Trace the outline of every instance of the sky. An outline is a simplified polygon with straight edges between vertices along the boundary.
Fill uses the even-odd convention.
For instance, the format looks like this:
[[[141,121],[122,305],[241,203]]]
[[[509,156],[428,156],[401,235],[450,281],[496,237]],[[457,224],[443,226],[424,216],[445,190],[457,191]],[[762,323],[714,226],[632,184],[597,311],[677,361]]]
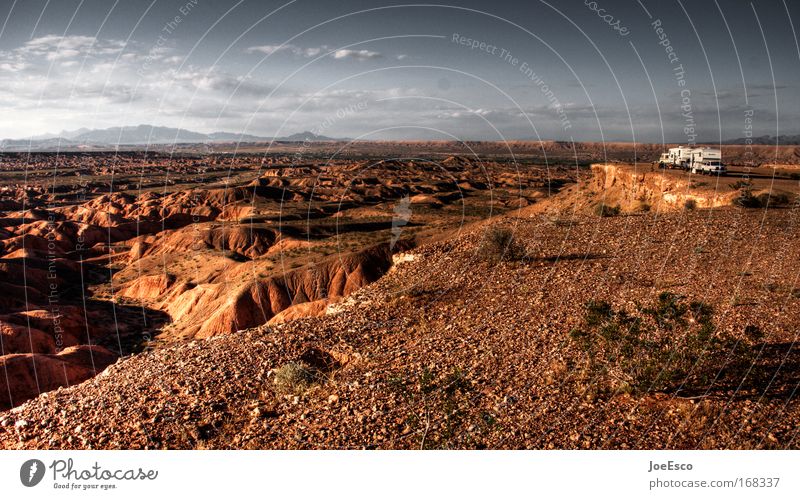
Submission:
[[[0,138],[21,138],[52,135],[71,130],[149,124],[205,132],[224,131],[274,137],[309,130],[326,136],[371,139],[507,140],[534,139],[689,143],[714,142],[738,137],[799,133],[800,52],[795,27],[800,28],[800,4],[786,0],[669,0],[465,1],[430,4],[391,1],[147,0],[0,0]]]

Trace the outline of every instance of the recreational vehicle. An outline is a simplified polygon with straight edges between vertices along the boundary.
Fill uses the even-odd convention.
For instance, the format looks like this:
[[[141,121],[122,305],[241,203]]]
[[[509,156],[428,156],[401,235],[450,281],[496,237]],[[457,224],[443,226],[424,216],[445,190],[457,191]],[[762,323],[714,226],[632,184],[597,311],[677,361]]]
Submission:
[[[727,171],[722,163],[721,156],[721,151],[717,149],[706,147],[692,149],[691,154],[689,168],[692,173],[723,174]]]
[[[680,168],[687,169],[691,159],[691,154],[692,148],[681,146],[674,148],[670,148],[667,153],[662,154],[659,160],[659,165],[663,168]]]

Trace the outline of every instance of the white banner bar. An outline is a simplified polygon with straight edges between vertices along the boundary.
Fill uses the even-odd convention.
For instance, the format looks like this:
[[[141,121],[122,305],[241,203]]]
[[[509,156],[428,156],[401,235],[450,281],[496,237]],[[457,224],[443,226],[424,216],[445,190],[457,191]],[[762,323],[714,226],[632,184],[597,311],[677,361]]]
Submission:
[[[800,498],[797,473],[800,456],[796,451],[416,451],[129,451],[0,451],[0,480],[4,497],[25,498],[90,496],[124,498],[153,494],[157,497],[184,497],[188,493],[210,497],[257,493],[259,497],[369,498],[402,497],[541,497],[586,494],[625,498],[657,497],[750,498],[755,497]]]

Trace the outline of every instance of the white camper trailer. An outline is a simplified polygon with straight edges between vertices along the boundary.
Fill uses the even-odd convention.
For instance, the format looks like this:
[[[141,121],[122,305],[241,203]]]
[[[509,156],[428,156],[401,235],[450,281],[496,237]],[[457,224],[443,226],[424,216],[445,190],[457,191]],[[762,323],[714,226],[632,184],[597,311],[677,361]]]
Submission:
[[[694,148],[691,153],[689,168],[692,173],[698,173],[717,174],[721,175],[726,173],[726,168],[722,163],[720,150],[708,147]]]
[[[671,168],[688,168],[692,158],[692,148],[688,147],[681,146],[669,148],[671,149],[667,152],[668,158],[667,165]]]

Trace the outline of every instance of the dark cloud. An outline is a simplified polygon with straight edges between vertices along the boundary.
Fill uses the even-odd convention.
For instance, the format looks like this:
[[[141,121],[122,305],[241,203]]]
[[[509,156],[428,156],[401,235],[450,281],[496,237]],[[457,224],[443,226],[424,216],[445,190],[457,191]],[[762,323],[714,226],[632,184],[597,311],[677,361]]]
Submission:
[[[18,137],[104,123],[117,125],[180,120],[182,126],[208,132],[217,125],[266,135],[282,127],[288,132],[306,130],[357,103],[368,103],[357,115],[332,122],[328,134],[354,136],[398,124],[398,137],[432,128],[469,138],[496,138],[495,126],[507,137],[532,137],[530,119],[544,138],[594,140],[604,137],[633,139],[632,122],[637,140],[680,140],[686,119],[681,109],[684,88],[691,93],[692,117],[704,137],[741,136],[743,110],[748,104],[758,116],[756,133],[796,132],[800,105],[793,92],[800,75],[800,54],[782,0],[752,3],[719,2],[730,32],[713,0],[682,2],[685,9],[653,0],[638,2],[603,0],[598,3],[630,31],[623,37],[581,2],[487,2],[467,0],[436,6],[399,6],[381,2],[300,0],[273,13],[277,6],[267,2],[205,1],[184,13],[185,0],[110,3],[97,0],[19,3],[0,6],[0,18],[10,18],[0,38],[0,102],[6,119],[0,124],[0,136]],[[669,40],[669,53],[652,25],[658,20]],[[675,67],[679,62],[685,72],[685,87],[678,85]],[[478,44],[452,42],[455,34]],[[562,126],[562,114],[570,119],[569,131]],[[800,15],[796,6],[788,5],[789,15]],[[765,30],[763,39],[755,15]]]

